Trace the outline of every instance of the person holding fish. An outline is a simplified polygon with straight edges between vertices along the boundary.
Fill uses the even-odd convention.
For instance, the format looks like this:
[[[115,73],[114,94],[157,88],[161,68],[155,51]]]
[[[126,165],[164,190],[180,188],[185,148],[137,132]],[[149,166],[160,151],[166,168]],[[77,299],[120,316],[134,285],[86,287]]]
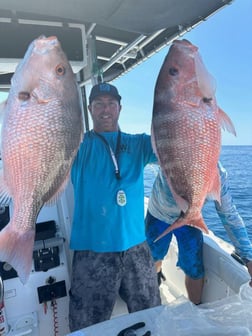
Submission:
[[[155,182],[149,204],[149,209],[146,219],[146,234],[159,275],[161,277],[161,261],[168,250],[173,232],[178,241],[179,253],[178,265],[183,269],[186,275],[186,286],[190,300],[196,304],[200,303],[203,284],[204,272],[202,257],[203,236],[202,231],[208,234],[208,229],[203,219],[201,211],[207,198],[214,199],[217,211],[228,234],[235,247],[236,251],[243,259],[248,268],[250,275],[252,275],[252,246],[249,240],[246,228],[233,203],[229,190],[226,170],[218,163],[221,147],[221,129],[223,128],[236,136],[236,131],[230,118],[218,105],[215,95],[216,86],[214,78],[208,71],[199,52],[199,48],[186,39],[173,41],[165,58],[158,75],[155,87],[152,120],[152,142],[161,170]]]
[[[177,265],[185,272],[185,284],[188,294],[189,299],[196,304],[201,303],[201,299],[204,280],[203,249],[203,236],[202,231],[195,227],[187,225],[178,228],[156,241],[156,238],[170,226],[180,214],[181,212],[176,203],[169,188],[163,173],[160,169],[154,182],[152,191],[148,205],[148,209],[145,220],[147,241],[149,245],[156,264],[157,274],[159,285],[164,277],[162,273],[162,261],[168,252],[173,233],[175,235],[178,245],[178,260]],[[218,165],[221,181],[221,203],[215,202],[215,208],[227,233],[235,248],[236,254],[240,256],[242,260],[247,267],[252,278],[252,246],[248,236],[246,227],[233,202],[229,187],[227,170],[219,162]]]
[[[156,157],[153,152],[150,136],[145,134],[134,135],[125,133],[120,130],[118,123],[121,107],[121,98],[116,87],[107,83],[99,83],[92,88],[89,98],[89,109],[93,122],[93,130],[86,132],[72,167],[71,176],[74,192],[75,206],[71,236],[70,248],[74,250],[70,296],[69,315],[70,330],[75,331],[110,318],[118,295],[126,302],[128,311],[132,312],[159,305],[161,302],[155,267],[145,235],[144,218],[144,198],[143,169],[147,163],[156,162]]]

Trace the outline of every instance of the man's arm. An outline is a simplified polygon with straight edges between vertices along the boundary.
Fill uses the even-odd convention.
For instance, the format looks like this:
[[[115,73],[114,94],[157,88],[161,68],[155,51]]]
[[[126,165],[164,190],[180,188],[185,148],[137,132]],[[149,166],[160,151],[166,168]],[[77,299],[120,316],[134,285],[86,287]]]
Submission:
[[[221,179],[221,204],[215,203],[216,210],[227,233],[234,246],[236,251],[246,265],[252,278],[252,245],[250,241],[246,227],[243,220],[238,211],[233,201],[229,186],[228,177],[227,171],[219,164],[219,168]]]

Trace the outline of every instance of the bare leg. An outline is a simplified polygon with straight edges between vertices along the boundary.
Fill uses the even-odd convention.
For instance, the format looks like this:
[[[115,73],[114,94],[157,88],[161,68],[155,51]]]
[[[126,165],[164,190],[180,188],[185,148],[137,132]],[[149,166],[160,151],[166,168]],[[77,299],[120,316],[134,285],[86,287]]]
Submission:
[[[160,261],[156,261],[155,264],[156,268],[157,276],[158,285],[160,286],[162,282],[162,280],[165,281],[166,279],[166,278],[162,272],[162,260],[158,260]]]
[[[185,284],[188,295],[189,300],[192,302],[197,305],[197,304],[201,303],[201,299],[204,281],[204,278],[198,279],[193,279],[186,275],[185,276]],[[162,260],[160,260],[155,262],[156,270],[158,274],[161,271],[162,267]]]
[[[185,284],[188,295],[188,297],[190,300],[192,302],[197,305],[198,304],[201,302],[202,290],[203,290],[204,278],[198,279],[193,279],[186,275],[185,278]]]

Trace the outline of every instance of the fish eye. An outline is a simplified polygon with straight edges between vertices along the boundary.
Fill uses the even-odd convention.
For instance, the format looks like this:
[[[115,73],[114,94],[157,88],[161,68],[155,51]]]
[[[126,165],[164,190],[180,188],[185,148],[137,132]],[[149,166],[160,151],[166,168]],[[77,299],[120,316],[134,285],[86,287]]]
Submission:
[[[18,93],[18,99],[22,101],[26,101],[30,99],[30,93],[28,92],[22,91]]]
[[[178,69],[174,67],[170,67],[172,68],[169,68],[169,74],[172,76],[176,76],[178,73]]]
[[[58,65],[57,65],[55,70],[57,75],[61,76],[64,75],[65,71],[65,67],[61,64],[60,64]]]
[[[204,103],[208,103],[209,104],[212,100],[212,98],[210,98],[204,97],[203,100]]]

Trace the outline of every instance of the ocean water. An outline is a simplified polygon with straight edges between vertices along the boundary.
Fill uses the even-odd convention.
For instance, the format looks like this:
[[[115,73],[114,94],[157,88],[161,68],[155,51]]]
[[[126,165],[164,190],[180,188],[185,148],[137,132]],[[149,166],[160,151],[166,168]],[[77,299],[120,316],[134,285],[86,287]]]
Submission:
[[[221,153],[220,160],[228,172],[230,188],[234,202],[238,210],[246,225],[251,242],[252,240],[252,146],[223,146]],[[202,211],[204,219],[209,229],[215,233],[218,236],[229,242],[230,241],[216,212],[213,201],[207,201]],[[145,169],[145,196],[149,197],[154,180],[158,170],[158,165],[148,165]]]

